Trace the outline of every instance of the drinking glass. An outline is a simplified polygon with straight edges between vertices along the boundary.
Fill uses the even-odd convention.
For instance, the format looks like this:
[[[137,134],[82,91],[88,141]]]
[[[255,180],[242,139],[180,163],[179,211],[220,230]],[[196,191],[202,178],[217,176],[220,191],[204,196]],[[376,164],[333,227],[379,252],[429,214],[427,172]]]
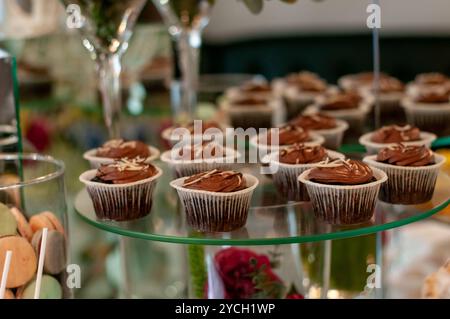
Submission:
[[[202,43],[202,32],[209,22],[211,10],[215,0],[153,0],[163,19],[170,34],[176,43],[176,48],[178,52],[178,62],[182,77],[181,82],[181,111],[179,115],[178,121],[189,121],[194,119],[197,105],[197,94],[199,78],[199,73],[200,51]]]
[[[66,11],[68,15],[67,24],[68,28],[76,28],[80,30],[83,38],[82,42],[84,46],[90,53],[91,58],[96,62],[99,79],[99,89],[102,99],[104,118],[110,138],[120,138],[121,91],[120,87],[121,57],[128,47],[128,41],[132,35],[134,26],[141,11],[147,0],[62,0],[66,7]]]

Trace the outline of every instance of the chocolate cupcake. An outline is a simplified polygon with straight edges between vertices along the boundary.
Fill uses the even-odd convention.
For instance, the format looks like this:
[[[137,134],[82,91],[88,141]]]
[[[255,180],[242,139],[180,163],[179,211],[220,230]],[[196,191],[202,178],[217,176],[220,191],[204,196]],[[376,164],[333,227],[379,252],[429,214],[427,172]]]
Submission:
[[[378,95],[378,100],[380,107],[380,115],[388,118],[392,118],[398,120],[404,120],[404,113],[401,107],[401,102],[405,95],[406,89],[404,83],[397,79],[393,77],[382,77],[379,82]],[[360,91],[361,95],[368,101],[369,101],[375,106],[376,97],[374,93],[373,86],[371,85],[361,88]]]
[[[317,96],[318,96],[326,92],[328,88],[327,82],[319,77],[315,74],[308,72],[299,72],[301,73],[289,75],[286,79],[286,87],[284,90],[282,95],[285,102],[287,114],[287,118],[290,119],[298,115],[309,105],[313,104]]]
[[[245,129],[252,128],[258,129],[263,128],[270,128],[276,123],[281,115],[282,107],[280,100],[272,97],[268,98],[268,97],[253,95],[251,96],[242,96],[231,99],[224,99],[220,104],[220,108],[225,114],[229,122],[232,127]]]
[[[433,153],[427,146],[407,146],[403,144],[392,145],[379,151],[378,155],[365,157],[364,161],[370,165],[384,171],[388,177],[388,181],[382,187],[380,193],[380,200],[394,204],[402,204],[406,205],[423,203],[429,201],[433,195],[436,182],[440,167],[444,164],[445,160],[443,156]]]
[[[327,115],[318,113],[319,114],[306,115],[302,115],[298,116],[288,123],[292,125],[301,127],[306,130],[316,133],[324,137],[325,141],[323,146],[332,150],[338,149],[341,145],[345,132],[349,127],[346,121],[336,119]]]
[[[237,162],[240,157],[240,153],[231,148],[227,148],[213,142],[207,143],[200,143],[188,145],[184,147],[175,148],[162,154],[161,159],[162,161],[167,163],[174,173],[177,178],[194,175],[205,171],[209,171],[215,169],[230,170]]]
[[[411,94],[402,101],[402,106],[404,107],[407,117],[407,122],[424,130],[432,132],[442,136],[450,133],[450,91],[448,86],[435,86],[433,87],[422,88],[411,91]]]
[[[190,142],[195,143],[200,143],[206,140],[211,140],[212,135],[225,132],[226,128],[225,126],[215,121],[209,120],[211,121],[195,120],[196,121],[189,122],[182,125],[178,125],[170,127],[166,129],[162,132],[161,137],[171,145],[174,146],[181,142],[185,141],[185,137],[177,134],[176,129],[182,129],[177,133],[185,134],[185,133],[189,135]]]
[[[308,146],[321,145],[324,143],[324,138],[318,134],[309,132],[298,126],[290,125],[286,125],[279,128],[272,128],[266,133],[255,136],[250,139],[250,144],[267,153],[291,146],[298,143],[304,144]]]
[[[92,200],[97,217],[104,220],[125,221],[132,220],[146,216],[150,213],[152,205],[152,195],[158,178],[162,175],[162,171],[155,166],[136,160],[121,160],[110,164],[102,165],[99,169],[87,171],[80,176],[80,181],[86,185],[89,194]]]
[[[372,218],[381,184],[387,181],[387,175],[382,171],[376,168],[372,168],[360,161],[348,160],[337,160],[333,162],[325,162],[321,163],[316,167],[306,171],[300,175],[299,181],[306,185],[316,217],[332,224],[353,224],[367,222]]]
[[[365,146],[369,154],[376,154],[380,150],[391,145],[399,143],[403,143],[406,145],[425,145],[430,148],[432,143],[436,138],[436,135],[426,132],[421,132],[417,127],[409,125],[402,126],[394,125],[385,126],[374,132],[363,135],[359,140],[360,144]]]
[[[373,72],[361,72],[363,73],[352,74],[341,77],[338,81],[338,85],[344,90],[348,92],[357,92],[364,88],[369,87],[373,85],[374,77],[375,76]],[[380,80],[387,79],[391,77],[384,73],[380,73]]]
[[[340,120],[346,121],[349,125],[351,130],[360,132],[367,116],[371,109],[370,103],[362,98],[360,95],[352,92],[335,92],[318,97],[315,104],[309,107],[305,110],[304,115],[311,115],[321,113]]]
[[[225,95],[225,99],[233,100],[245,98],[270,99],[274,98],[274,93],[271,86],[268,82],[264,81],[250,81],[245,83],[238,87],[232,87],[226,90]]]
[[[133,160],[135,159],[142,160],[148,163],[158,158],[160,153],[158,149],[147,145],[139,141],[126,141],[122,139],[117,139],[108,141],[99,148],[90,150],[84,153],[83,157],[90,162],[92,168],[97,168],[104,164],[110,164],[117,160],[124,159]]]
[[[191,176],[175,180],[170,185],[177,190],[179,196],[184,207],[188,224],[195,230],[205,232],[229,232],[243,227],[246,223],[252,195],[259,182],[254,176],[233,171],[212,170]]]
[[[290,201],[309,201],[309,197],[305,186],[298,181],[298,178],[300,174],[309,169],[324,161],[332,161],[336,159],[345,159],[344,155],[339,153],[327,150],[321,146],[306,146],[302,144],[297,144],[269,155],[269,161],[271,165],[277,168],[276,172],[273,175],[273,181],[279,192]]]
[[[450,78],[444,74],[436,72],[432,72],[428,73],[422,73],[417,75],[414,82],[415,84],[425,86],[444,85],[449,83],[450,82]]]

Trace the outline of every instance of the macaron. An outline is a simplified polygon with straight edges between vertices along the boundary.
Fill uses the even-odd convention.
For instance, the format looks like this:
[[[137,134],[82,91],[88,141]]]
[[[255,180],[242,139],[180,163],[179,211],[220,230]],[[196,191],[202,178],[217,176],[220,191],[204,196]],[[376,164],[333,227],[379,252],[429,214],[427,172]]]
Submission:
[[[7,200],[6,202],[10,203],[14,206],[20,206],[20,195],[19,188],[15,187],[10,187],[2,191],[2,195],[6,196]],[[4,186],[8,186],[20,183],[20,179],[17,175],[13,174],[1,174],[0,177],[0,185]]]
[[[33,232],[34,233],[41,229],[46,228],[50,230],[55,230],[59,232],[64,235],[64,229],[60,221],[59,220],[53,213],[46,211],[31,217],[29,223]]]
[[[22,213],[20,210],[13,206],[10,210],[11,214],[12,213],[16,220],[17,224],[17,229],[20,235],[30,241],[31,241],[33,234],[32,230],[26,218]]]
[[[15,299],[15,295],[14,294],[11,290],[7,289],[5,291],[4,299]]]
[[[47,236],[46,248],[44,262],[44,272],[48,274],[54,275],[58,274],[62,272],[66,266],[67,262],[66,248],[65,243],[65,239],[63,235],[57,231],[53,230],[49,230]],[[39,256],[41,245],[42,235],[43,231],[39,229],[34,235],[32,239],[32,245],[35,251],[37,256]]]
[[[47,275],[42,276],[39,299],[62,299],[62,288],[60,284],[56,279],[52,277]],[[16,295],[17,299],[34,299],[35,290],[36,284],[36,279],[34,279],[23,287],[19,288]]]
[[[6,205],[0,203],[0,237],[11,236],[16,235],[17,231],[17,224],[16,220],[14,216]]]
[[[9,288],[16,288],[22,286],[32,279],[36,272],[37,266],[37,258],[34,250],[30,243],[25,238],[17,236],[6,237],[0,238],[0,269],[3,269],[7,251],[12,251],[11,261],[8,276],[6,287]]]

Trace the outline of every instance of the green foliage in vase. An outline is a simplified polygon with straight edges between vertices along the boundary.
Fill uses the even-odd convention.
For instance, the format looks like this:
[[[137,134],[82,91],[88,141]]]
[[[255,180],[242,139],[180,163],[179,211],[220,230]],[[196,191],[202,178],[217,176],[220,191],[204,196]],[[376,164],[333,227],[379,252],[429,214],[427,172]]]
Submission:
[[[109,47],[114,39],[117,39],[119,27],[128,9],[133,9],[144,3],[144,0],[123,0],[119,1],[115,0],[62,0],[66,5],[75,4],[79,6],[82,14],[88,21],[88,32],[92,32],[99,43],[104,48]]]
[[[203,246],[193,245],[188,245],[188,256],[190,271],[190,280],[192,287],[192,291],[195,298],[203,299],[205,292],[205,287],[207,280],[207,273],[205,263],[204,249]]]

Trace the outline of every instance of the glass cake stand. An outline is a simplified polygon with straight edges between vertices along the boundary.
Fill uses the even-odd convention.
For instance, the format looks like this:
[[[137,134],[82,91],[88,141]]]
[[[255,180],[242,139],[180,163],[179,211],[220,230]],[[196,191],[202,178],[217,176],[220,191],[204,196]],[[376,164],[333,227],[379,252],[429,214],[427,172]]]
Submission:
[[[91,200],[86,190],[82,190],[75,199],[75,209],[79,216],[89,224],[107,232],[119,235],[123,276],[122,293],[125,297],[149,297],[143,291],[147,291],[152,285],[148,284],[156,275],[150,275],[146,263],[155,256],[150,251],[155,244],[168,255],[173,255],[171,248],[187,258],[174,261],[184,273],[183,290],[189,290],[188,297],[193,298],[223,298],[221,294],[213,294],[221,291],[222,284],[214,284],[217,280],[217,273],[211,265],[211,261],[221,250],[239,246],[268,255],[281,255],[281,271],[290,284],[309,298],[334,298],[362,296],[370,298],[386,298],[387,285],[384,273],[390,266],[384,252],[387,239],[392,236],[386,231],[425,219],[439,212],[450,204],[450,176],[442,171],[438,177],[436,188],[432,199],[426,203],[418,205],[392,205],[378,201],[372,220],[362,224],[342,226],[330,225],[315,218],[310,202],[289,202],[278,193],[270,178],[260,174],[258,165],[237,167],[238,170],[256,175],[261,182],[253,196],[247,223],[244,228],[230,233],[200,233],[193,230],[186,224],[184,213],[176,193],[168,184],[174,178],[168,167],[160,162],[155,162],[164,172],[155,191],[152,212],[146,217],[135,221],[123,222],[103,221],[96,218]],[[379,265],[381,284],[373,289],[366,291],[366,280],[370,273],[369,265]],[[205,284],[210,282],[208,295],[204,295]],[[162,249],[160,243],[170,243],[179,245],[165,245]],[[170,289],[178,285],[183,281],[177,281]],[[348,268],[348,272],[343,272],[342,267]],[[183,297],[178,294],[170,297]]]
[[[313,242],[340,239],[371,234],[399,227],[430,217],[450,204],[450,177],[445,173],[440,173],[432,200],[424,204],[418,205],[394,205],[381,202],[377,203],[374,216],[371,221],[361,224],[340,226],[327,224],[314,217],[312,207],[309,202],[289,202],[278,193],[270,178],[259,174],[257,167],[243,166],[238,170],[256,175],[261,182],[254,193],[247,223],[244,228],[230,233],[198,233],[187,226],[184,214],[176,193],[169,185],[172,175],[168,167],[160,162],[154,163],[163,169],[164,173],[158,184],[154,197],[154,202],[151,214],[144,218],[128,222],[101,221],[96,218],[92,203],[86,190],[82,190],[75,199],[75,207],[78,214],[88,223],[103,230],[124,236],[147,240],[183,244],[248,246],[253,245],[274,245]]]

